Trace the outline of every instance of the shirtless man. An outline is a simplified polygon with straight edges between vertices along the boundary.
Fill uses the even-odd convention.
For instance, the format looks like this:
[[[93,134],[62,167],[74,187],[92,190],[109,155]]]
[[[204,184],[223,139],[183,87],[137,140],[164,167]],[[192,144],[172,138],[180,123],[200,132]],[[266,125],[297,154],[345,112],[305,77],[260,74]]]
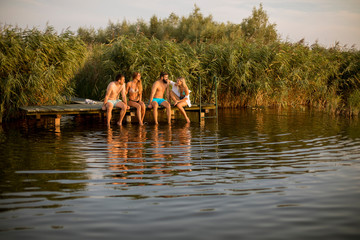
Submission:
[[[155,122],[155,124],[158,124],[158,109],[159,105],[161,105],[165,107],[167,112],[168,124],[171,124],[171,107],[170,103],[163,98],[166,89],[167,99],[170,99],[169,84],[168,74],[164,72],[161,72],[160,77],[160,79],[155,82],[152,87],[152,91],[151,91],[149,108],[153,108],[153,114]]]
[[[107,88],[107,90],[102,108],[103,110],[107,109],[107,126],[110,127],[110,123],[112,115],[112,109],[115,107],[121,108],[120,114],[120,118],[117,124],[121,126],[122,125],[122,121],[125,115],[126,111],[129,107],[127,106],[127,102],[125,88],[125,78],[122,74],[118,74],[115,78],[115,81],[110,82]],[[121,93],[123,101],[122,102],[119,98],[120,93]]]

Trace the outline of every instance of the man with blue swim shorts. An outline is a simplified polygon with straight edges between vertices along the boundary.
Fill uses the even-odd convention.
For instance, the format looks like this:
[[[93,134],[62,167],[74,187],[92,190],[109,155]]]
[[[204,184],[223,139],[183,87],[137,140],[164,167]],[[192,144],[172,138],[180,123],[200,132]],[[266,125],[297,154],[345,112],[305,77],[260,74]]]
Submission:
[[[121,109],[120,114],[120,118],[117,124],[121,126],[122,125],[122,121],[128,108],[127,103],[125,87],[125,78],[122,74],[118,74],[115,78],[115,81],[110,82],[107,88],[103,106],[102,107],[103,110],[107,109],[107,126],[110,127],[110,123],[112,115],[112,109],[116,107]],[[121,93],[123,101],[122,102],[119,98],[120,93]]]
[[[153,108],[153,113],[155,124],[158,124],[158,109],[159,105],[161,105],[165,107],[167,112],[168,124],[171,124],[171,107],[170,103],[163,98],[165,92],[166,90],[167,95],[167,99],[170,99],[169,84],[168,74],[164,72],[161,72],[160,77],[160,79],[158,80],[153,84],[151,93],[150,97],[150,101],[148,106],[149,108]]]

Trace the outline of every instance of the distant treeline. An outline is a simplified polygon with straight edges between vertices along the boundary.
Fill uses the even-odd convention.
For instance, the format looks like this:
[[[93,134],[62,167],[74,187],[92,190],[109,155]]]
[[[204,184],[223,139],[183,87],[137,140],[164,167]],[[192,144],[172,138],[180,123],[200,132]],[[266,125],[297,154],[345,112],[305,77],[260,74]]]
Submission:
[[[150,39],[155,38],[159,40],[167,40],[179,43],[199,43],[203,42],[212,43],[219,43],[230,42],[239,39],[244,39],[250,42],[259,42],[265,44],[276,41],[278,37],[275,24],[270,24],[266,13],[261,4],[258,9],[254,8],[252,16],[243,20],[241,24],[234,24],[229,22],[225,23],[219,23],[214,21],[211,15],[204,17],[199,8],[195,5],[193,12],[188,16],[180,17],[173,13],[167,18],[161,19],[154,15],[148,23],[140,19],[135,23],[131,23],[125,20],[121,22],[115,23],[109,22],[108,26],[104,29],[84,28],[79,28],[77,32],[78,36],[85,42],[89,44],[98,43],[111,43],[121,36],[133,37],[144,36]]]
[[[334,112],[341,112],[358,116],[360,109],[360,51],[354,48],[345,48],[338,44],[330,48],[325,48],[316,43],[310,46],[301,41],[297,43],[283,42],[278,36],[274,24],[270,24],[266,13],[260,4],[258,9],[254,8],[252,15],[239,24],[213,22],[211,15],[205,18],[197,7],[188,17],[179,17],[174,14],[163,20],[153,16],[148,24],[141,20],[132,24],[124,21],[120,24],[109,23],[108,28],[99,30],[79,28],[77,34],[69,32],[58,34],[50,26],[43,32],[36,29],[26,30],[9,27],[1,27],[0,44],[0,72],[1,82],[0,89],[1,111],[0,115],[7,118],[16,116],[18,106],[64,103],[64,95],[71,95],[98,100],[104,99],[106,87],[116,73],[124,73],[128,82],[133,71],[141,72],[144,86],[144,98],[148,100],[152,83],[158,78],[161,71],[168,71],[171,80],[183,75],[186,79],[192,93],[193,102],[197,102],[201,93],[203,101],[212,101],[213,79],[216,75],[219,85],[219,104],[223,107],[278,106],[294,106],[305,105],[319,108]],[[198,85],[199,76],[202,81],[202,89]]]

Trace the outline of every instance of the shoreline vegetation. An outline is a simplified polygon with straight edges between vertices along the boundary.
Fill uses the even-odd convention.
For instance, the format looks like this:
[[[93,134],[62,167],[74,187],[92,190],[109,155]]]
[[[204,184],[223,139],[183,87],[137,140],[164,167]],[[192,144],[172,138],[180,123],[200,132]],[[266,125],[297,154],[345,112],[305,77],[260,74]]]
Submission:
[[[211,101],[210,97],[214,75],[218,81],[218,105],[225,108],[254,107],[294,107],[303,106],[314,107],[328,112],[357,117],[360,111],[360,51],[354,47],[348,48],[337,43],[332,47],[326,48],[317,43],[308,46],[304,40],[294,43],[281,40],[276,30],[276,24],[271,24],[262,6],[254,7],[252,15],[239,24],[214,22],[211,16],[203,16],[196,4],[193,11],[187,16],[179,17],[173,13],[163,20],[153,15],[149,23],[139,20],[135,23],[130,23],[125,20],[120,23],[109,23],[105,29],[81,28],[75,33],[67,30],[59,34],[50,25],[43,31],[36,29],[22,29],[10,26],[0,26],[0,118],[5,121],[20,117],[18,110],[19,106],[62,104],[66,102],[65,96],[74,96],[99,100],[104,98],[107,85],[118,72],[124,73],[128,82],[133,72],[141,72],[146,101],[149,97],[151,87],[161,71],[167,71],[172,80],[180,76],[186,77],[189,88],[193,91],[192,102],[198,102],[200,92],[203,101]],[[202,89],[198,90],[198,76],[202,81]]]

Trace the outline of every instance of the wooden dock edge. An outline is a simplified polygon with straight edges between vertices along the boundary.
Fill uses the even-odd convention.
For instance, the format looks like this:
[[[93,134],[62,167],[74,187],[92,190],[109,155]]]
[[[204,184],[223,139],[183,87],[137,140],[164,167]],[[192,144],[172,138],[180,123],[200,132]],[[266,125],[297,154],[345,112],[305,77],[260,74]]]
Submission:
[[[55,127],[60,127],[62,115],[67,115],[77,116],[88,115],[98,115],[102,119],[106,119],[106,110],[101,109],[102,104],[64,104],[66,105],[52,106],[31,106],[19,107],[25,116],[35,116],[36,120],[40,120],[42,117],[53,118]],[[198,112],[200,117],[196,118],[201,121],[205,118],[206,114],[210,113],[210,111],[215,109],[215,105],[210,104],[206,105],[201,105],[203,106],[194,105],[191,107],[184,107],[185,111],[190,112]],[[126,111],[126,115],[124,119],[127,123],[137,122],[136,109],[132,107]],[[171,111],[172,119],[174,119],[181,114],[177,107],[172,106]],[[158,110],[160,114],[166,110],[166,108],[160,106]],[[116,108],[111,112],[114,114],[120,113],[120,109]],[[147,108],[146,113],[151,112],[152,108]]]

